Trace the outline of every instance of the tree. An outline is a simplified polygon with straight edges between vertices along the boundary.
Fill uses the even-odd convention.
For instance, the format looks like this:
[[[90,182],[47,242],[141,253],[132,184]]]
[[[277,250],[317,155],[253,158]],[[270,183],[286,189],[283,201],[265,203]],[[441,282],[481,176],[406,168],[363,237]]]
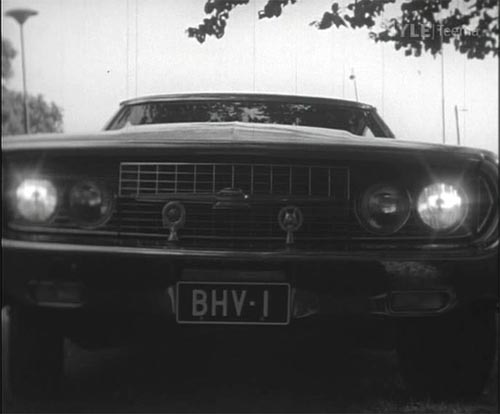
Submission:
[[[16,57],[17,53],[8,39],[2,38],[2,135],[13,135],[25,133],[24,126],[24,114],[23,93],[11,90],[7,88],[8,81],[13,75],[12,64],[12,60]],[[28,102],[30,125],[30,133],[53,132],[63,132],[63,120],[62,109],[52,102],[50,103],[46,102],[42,95],[33,96],[28,94]]]
[[[2,72],[1,76],[2,78],[2,82],[12,77],[13,73],[12,68],[12,61],[17,54],[10,41],[6,39],[2,38]]]
[[[488,56],[497,56],[499,43],[498,0],[462,0],[465,11],[458,8],[449,0],[407,0],[396,3],[396,0],[346,0],[344,7],[335,1],[329,10],[324,12],[321,18],[310,23],[319,30],[349,28],[354,29],[365,28],[370,30],[370,38],[377,42],[392,43],[396,50],[403,50],[406,56],[420,56],[423,51],[436,55],[440,52],[443,44],[453,43],[456,50],[470,58],[482,59]],[[224,36],[230,12],[236,7],[249,4],[250,0],[206,0],[204,11],[207,16],[197,27],[188,27],[187,32],[188,36],[196,39],[202,44],[209,35],[219,38]],[[268,0],[263,9],[258,12],[259,19],[279,17],[286,6],[295,4],[298,0]],[[389,19],[384,18],[386,10],[388,15],[396,16]]]
[[[28,94],[28,103],[30,123],[30,133],[55,132],[63,132],[63,119],[61,109],[53,102],[47,103],[42,95],[32,96]],[[11,91],[2,85],[2,135],[13,135],[25,133],[24,126],[24,112],[23,93],[16,91]]]

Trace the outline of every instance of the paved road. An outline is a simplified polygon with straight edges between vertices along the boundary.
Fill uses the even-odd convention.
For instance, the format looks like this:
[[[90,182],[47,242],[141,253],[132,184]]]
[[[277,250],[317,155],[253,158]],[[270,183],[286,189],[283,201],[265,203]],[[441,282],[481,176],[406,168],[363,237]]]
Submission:
[[[212,337],[189,342],[178,347],[162,344],[153,349],[127,348],[90,352],[69,344],[67,352],[66,380],[59,399],[47,402],[24,402],[8,403],[3,412],[266,412],[475,412],[498,412],[498,393],[494,381],[477,403],[466,405],[455,403],[444,404],[413,400],[404,387],[397,373],[396,360],[393,352],[355,351],[332,349],[331,358],[325,359],[317,350],[315,344],[294,344],[276,341],[271,344],[260,341],[227,340]]]

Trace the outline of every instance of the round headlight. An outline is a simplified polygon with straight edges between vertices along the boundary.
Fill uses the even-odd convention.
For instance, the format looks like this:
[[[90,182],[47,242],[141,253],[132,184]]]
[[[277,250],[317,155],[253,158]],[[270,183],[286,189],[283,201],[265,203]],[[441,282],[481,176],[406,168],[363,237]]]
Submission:
[[[58,198],[56,189],[52,183],[45,179],[24,179],[16,189],[15,194],[15,207],[18,214],[25,220],[37,223],[47,222],[54,215],[58,202]]]
[[[385,235],[395,233],[405,224],[409,217],[410,213],[410,200],[407,192],[399,188],[390,185],[380,184],[371,187],[363,194],[358,207],[358,216],[363,226],[369,231],[379,234]]]
[[[468,206],[468,201],[466,196],[462,189],[457,186],[445,183],[436,183],[425,187],[418,197],[417,206],[418,212],[423,222],[434,230],[439,231],[453,230],[462,224],[467,214]]]
[[[112,194],[103,186],[91,181],[84,181],[78,183],[71,188],[69,195],[69,206],[71,217],[81,225],[92,227],[98,226],[105,223],[112,213],[113,201]]]

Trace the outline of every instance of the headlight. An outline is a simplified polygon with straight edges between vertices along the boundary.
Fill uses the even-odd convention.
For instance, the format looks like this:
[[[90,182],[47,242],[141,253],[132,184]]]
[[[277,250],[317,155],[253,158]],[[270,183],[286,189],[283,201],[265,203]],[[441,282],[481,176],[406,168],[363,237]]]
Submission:
[[[78,183],[72,187],[69,193],[69,209],[72,218],[82,226],[95,227],[100,225],[107,221],[112,212],[113,202],[113,198],[110,192],[103,186],[91,181],[84,181]]]
[[[417,205],[418,212],[423,222],[428,226],[437,231],[453,230],[462,224],[467,214],[468,206],[468,201],[466,196],[462,189],[457,186],[445,183],[436,183],[426,187],[420,194],[418,198]]]
[[[52,183],[45,179],[38,179],[30,178],[22,181],[15,191],[15,207],[18,214],[24,219],[31,222],[38,223],[47,222],[53,215],[56,209],[58,202],[58,197],[56,189]]]
[[[409,217],[410,213],[410,200],[407,192],[399,188],[390,185],[380,184],[371,187],[364,193],[360,201],[357,211],[362,225],[368,230],[372,232],[385,235],[395,233],[405,224]]]

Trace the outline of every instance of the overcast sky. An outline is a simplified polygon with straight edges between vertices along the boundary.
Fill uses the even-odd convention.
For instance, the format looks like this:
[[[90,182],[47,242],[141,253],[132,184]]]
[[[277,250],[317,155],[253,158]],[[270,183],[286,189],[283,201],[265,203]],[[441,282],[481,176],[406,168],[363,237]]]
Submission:
[[[425,55],[419,58],[406,57],[389,45],[375,44],[364,30],[335,29],[320,31],[308,25],[331,6],[333,0],[299,0],[296,5],[285,8],[281,18],[258,20],[257,13],[267,0],[256,0],[249,5],[236,8],[230,16],[225,36],[221,39],[209,38],[203,45],[186,36],[185,29],[202,21],[205,0],[3,0],[2,15],[10,8],[25,7],[36,9],[40,13],[25,24],[25,40],[27,64],[27,83],[29,92],[43,95],[63,108],[65,132],[98,131],[117,109],[121,100],[138,95],[201,91],[248,91],[304,94],[355,99],[353,84],[349,79],[352,68],[356,75],[360,100],[375,106],[399,138],[441,143],[441,90],[440,59]],[[458,104],[462,139],[466,145],[490,149],[498,153],[498,59],[467,60],[450,46],[444,50],[446,119],[446,143],[455,144],[457,139],[454,106]],[[11,40],[15,48],[20,51],[19,26],[10,18],[3,17],[2,36]],[[22,90],[20,54],[14,61],[15,76],[7,83],[10,88]],[[463,7],[462,1],[452,0],[459,7]]]

